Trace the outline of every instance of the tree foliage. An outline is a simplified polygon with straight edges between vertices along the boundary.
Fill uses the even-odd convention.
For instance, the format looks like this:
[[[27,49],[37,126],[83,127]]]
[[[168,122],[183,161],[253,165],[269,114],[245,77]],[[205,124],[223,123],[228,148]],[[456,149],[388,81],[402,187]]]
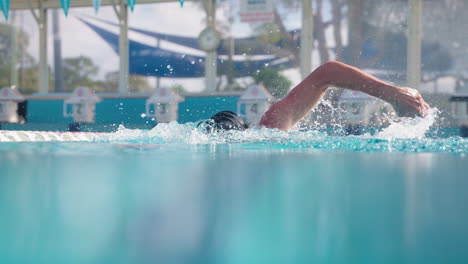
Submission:
[[[38,72],[37,74],[38,67],[36,62],[32,56],[26,51],[29,44],[29,37],[26,32],[23,31],[4,23],[0,23],[0,87],[10,86],[14,83],[11,79],[11,72],[12,66],[18,70],[18,89],[23,93],[32,93],[38,91]],[[15,52],[17,65],[11,65],[12,62],[13,50],[11,49],[13,32],[16,34],[16,45]]]
[[[105,75],[105,79],[101,86],[96,89],[99,91],[111,92],[115,92],[118,90],[119,78],[119,71],[112,71],[114,72],[110,72]],[[137,75],[130,75],[129,78],[129,91],[137,92],[141,92],[150,91],[154,89],[148,84],[148,83],[145,77]]]
[[[365,67],[388,69],[406,71],[407,44],[408,40],[407,31],[408,23],[407,19],[409,15],[406,2],[394,0],[353,0],[353,2],[359,3],[362,8],[353,10],[358,13],[353,15],[357,19],[353,24],[361,24],[360,30],[351,31],[357,27],[355,26],[349,28],[350,35],[354,35],[350,40],[350,44],[345,56],[345,61],[349,63]],[[439,39],[433,40],[424,37],[422,41],[422,60],[423,70],[428,71],[446,71],[453,67],[454,63],[454,59],[448,50],[441,45],[443,41]],[[446,13],[436,8],[426,8],[423,13],[434,17],[438,16],[441,17],[441,13]],[[444,0],[441,2],[461,2],[458,0]]]
[[[93,79],[98,75],[99,69],[94,63],[91,58],[83,56],[78,56],[80,57],[66,58],[63,61],[63,76],[64,90],[69,92],[81,86],[87,87],[93,89],[99,88],[101,84]]]
[[[144,76],[136,75],[130,75],[129,80],[129,91],[139,92],[143,92],[152,91],[154,88],[149,85],[145,77]]]
[[[180,84],[176,84],[170,87],[174,92],[178,93],[182,93],[186,92],[186,90],[184,86]]]
[[[21,52],[25,52],[26,49],[29,44],[29,37],[26,32],[17,29],[8,24],[0,23],[0,64],[8,63],[11,58],[12,54],[11,53],[11,49],[12,33],[16,31],[16,36],[17,40],[16,41],[17,45],[16,49],[17,53],[16,56],[20,56]]]
[[[267,67],[258,72],[257,74],[253,75],[254,81],[258,84],[263,83],[263,84],[271,94],[277,98],[282,98],[288,93],[290,88],[292,84],[291,81],[275,69]]]

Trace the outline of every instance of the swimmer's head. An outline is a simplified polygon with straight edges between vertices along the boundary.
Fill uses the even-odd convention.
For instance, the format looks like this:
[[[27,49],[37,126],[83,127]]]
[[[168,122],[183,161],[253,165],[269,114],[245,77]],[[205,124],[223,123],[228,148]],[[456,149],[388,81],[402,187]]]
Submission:
[[[233,130],[246,130],[250,125],[246,122],[239,116],[233,112],[229,111],[223,111],[217,113],[208,120],[199,124],[198,126],[208,133],[218,132],[222,131]]]

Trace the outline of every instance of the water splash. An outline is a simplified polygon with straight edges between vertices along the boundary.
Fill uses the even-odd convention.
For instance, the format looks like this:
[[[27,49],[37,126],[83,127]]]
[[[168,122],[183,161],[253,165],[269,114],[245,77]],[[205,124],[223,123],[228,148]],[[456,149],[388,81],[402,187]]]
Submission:
[[[228,144],[240,149],[255,149],[276,150],[281,149],[314,151],[312,150],[333,151],[387,152],[434,152],[468,154],[468,139],[458,137],[442,138],[432,138],[424,136],[437,120],[438,111],[434,108],[426,118],[405,118],[393,123],[387,128],[373,136],[369,135],[357,136],[330,136],[326,133],[312,130],[284,132],[276,129],[258,128],[251,128],[244,131],[226,131],[207,135],[197,128],[197,123],[191,123],[179,124],[175,122],[159,124],[151,130],[128,129],[121,125],[115,133],[82,133],[23,131],[0,131],[0,142],[28,141],[32,142],[43,141],[72,141],[119,144],[123,145],[134,144],[145,146],[156,145],[160,146],[164,145],[168,147],[176,146]]]
[[[410,139],[417,138],[421,139],[425,137],[425,135],[434,124],[436,121],[440,112],[437,108],[432,108],[427,116],[423,118],[421,117],[409,118],[411,117],[404,117],[397,121],[392,121],[390,125],[374,136],[376,138],[383,139],[392,140],[396,138],[401,138]]]
[[[428,138],[423,136],[436,120],[437,112],[433,111],[429,117],[412,120],[402,119],[402,123],[394,124],[377,135],[351,136],[346,137],[330,136],[325,133],[311,130],[286,132],[275,129],[259,128],[253,128],[242,131],[228,131],[210,134],[206,134],[197,129],[196,123],[179,124],[175,122],[164,124],[160,124],[151,130],[137,130],[127,129],[122,126],[114,133],[102,135],[95,139],[95,142],[109,142],[129,144],[170,145],[233,144],[242,149],[290,149],[334,151],[386,152],[438,152],[468,154],[468,140],[459,137],[443,138]]]

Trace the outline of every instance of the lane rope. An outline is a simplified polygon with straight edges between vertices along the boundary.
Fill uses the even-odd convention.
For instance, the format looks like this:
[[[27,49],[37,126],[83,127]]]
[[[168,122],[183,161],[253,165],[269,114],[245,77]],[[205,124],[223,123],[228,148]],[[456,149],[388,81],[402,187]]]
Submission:
[[[42,131],[18,131],[0,130],[0,142],[33,142],[56,141],[94,141],[97,137],[107,133],[76,132],[64,132]]]

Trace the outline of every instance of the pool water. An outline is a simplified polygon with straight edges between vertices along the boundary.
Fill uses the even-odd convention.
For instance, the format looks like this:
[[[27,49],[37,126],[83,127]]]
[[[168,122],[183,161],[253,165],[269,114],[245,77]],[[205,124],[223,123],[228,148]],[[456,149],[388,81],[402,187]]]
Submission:
[[[457,137],[445,138],[428,138],[423,135],[429,128],[420,122],[392,132],[392,127],[374,136],[336,137],[312,131],[279,132],[275,130],[259,129],[208,136],[196,130],[193,124],[182,125],[175,123],[160,125],[151,130],[129,130],[122,128],[114,134],[85,134],[79,140],[57,135],[49,142],[0,142],[0,263],[340,263],[468,263],[468,245],[468,140]],[[3,137],[4,141],[12,141],[32,134],[16,137]],[[50,136],[41,136],[40,140],[47,140]]]

